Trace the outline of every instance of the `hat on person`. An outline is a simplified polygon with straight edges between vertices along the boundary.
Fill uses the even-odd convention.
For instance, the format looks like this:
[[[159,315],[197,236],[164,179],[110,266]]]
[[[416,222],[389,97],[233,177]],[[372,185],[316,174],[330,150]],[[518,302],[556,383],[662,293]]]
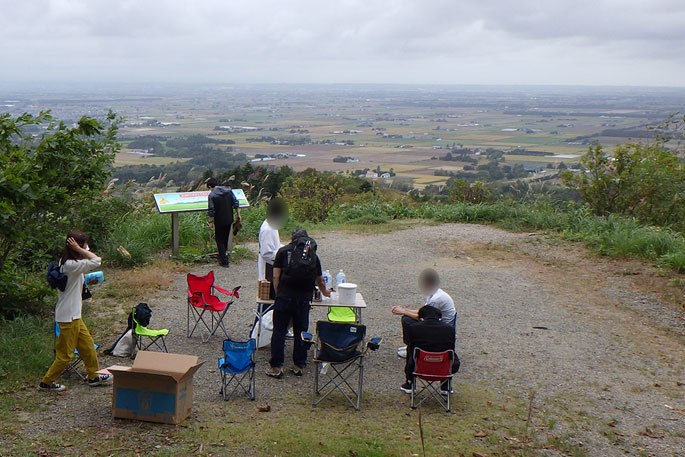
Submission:
[[[293,241],[304,237],[309,237],[308,233],[305,229],[299,228],[294,230],[293,229],[292,235],[291,237]]]

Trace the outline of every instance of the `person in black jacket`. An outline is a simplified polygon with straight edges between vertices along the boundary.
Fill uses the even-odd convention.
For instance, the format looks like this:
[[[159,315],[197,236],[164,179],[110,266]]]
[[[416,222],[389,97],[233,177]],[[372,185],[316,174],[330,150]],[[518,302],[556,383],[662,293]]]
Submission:
[[[273,308],[273,331],[271,341],[271,358],[266,373],[269,377],[280,379],[284,378],[283,368],[285,357],[285,338],[289,323],[293,324],[293,360],[294,366],[290,371],[296,376],[302,376],[307,360],[307,344],[301,339],[301,333],[308,330],[310,306],[316,284],[324,296],[330,296],[330,290],[326,289],[319,257],[316,253],[317,247],[316,242],[310,238],[304,229],[297,229],[292,232],[291,243],[280,248],[276,254],[273,266],[273,282],[276,293],[275,302]]]
[[[406,382],[401,386],[401,390],[407,393],[411,393],[413,373],[415,368],[414,355],[414,349],[418,348],[428,352],[441,352],[455,349],[455,327],[441,320],[441,311],[432,306],[426,305],[419,309],[418,314],[419,320],[410,325],[405,328],[404,338],[404,342],[407,346],[407,354],[405,366],[405,376]],[[458,357],[455,352],[452,368],[452,373],[458,372],[460,364]],[[447,390],[447,386],[443,386],[443,390]]]
[[[233,211],[235,208],[237,221],[240,222],[241,218],[239,203],[232,191],[230,187],[220,186],[215,178],[209,178],[206,182],[207,187],[211,190],[208,198],[208,206],[209,226],[215,230],[215,237],[217,245],[220,265],[224,267],[229,267],[229,262],[227,252],[231,232],[234,220]]]

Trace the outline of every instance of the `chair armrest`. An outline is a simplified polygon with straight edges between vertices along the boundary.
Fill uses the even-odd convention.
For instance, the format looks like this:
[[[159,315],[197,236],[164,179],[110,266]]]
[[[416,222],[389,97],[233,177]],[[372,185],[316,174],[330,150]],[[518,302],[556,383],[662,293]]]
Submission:
[[[239,298],[239,290],[242,286],[239,286],[230,291],[227,290],[217,286],[213,286],[213,288],[219,292],[223,293],[230,296],[234,296],[235,298]]]
[[[375,338],[373,338],[367,343],[367,347],[371,350],[374,351],[378,350],[383,339],[379,337]]]
[[[309,332],[302,332],[301,335],[302,340],[307,343],[313,343],[313,334]]]

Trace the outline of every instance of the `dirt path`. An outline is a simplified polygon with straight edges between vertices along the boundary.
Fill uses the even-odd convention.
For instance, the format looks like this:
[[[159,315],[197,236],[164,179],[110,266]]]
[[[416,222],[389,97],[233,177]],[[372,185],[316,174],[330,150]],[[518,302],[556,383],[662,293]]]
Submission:
[[[458,312],[458,351],[463,363],[457,384],[478,385],[523,398],[536,391],[534,422],[536,433],[553,435],[580,443],[590,456],[652,455],[659,456],[685,456],[685,414],[684,389],[685,342],[682,313],[674,305],[660,301],[655,293],[646,290],[638,271],[625,272],[626,265],[639,271],[639,264],[589,258],[582,248],[564,243],[557,244],[537,235],[511,233],[489,227],[470,225],[420,226],[383,235],[356,235],[345,233],[326,233],[317,236],[322,264],[333,272],[343,267],[350,282],[358,283],[369,305],[363,316],[371,335],[384,337],[383,349],[369,358],[365,389],[372,394],[387,396],[393,402],[408,402],[398,388],[402,381],[403,361],[395,355],[401,343],[399,320],[390,314],[391,305],[419,306],[424,301],[416,286],[418,273],[425,267],[434,267],[442,274],[443,288],[454,297]],[[215,368],[220,342],[218,337],[203,345],[200,338],[186,339],[185,276],[178,275],[172,288],[149,302],[154,310],[153,327],[162,326],[173,329],[168,342],[170,351],[196,354],[208,362],[196,376],[196,401],[217,401],[217,376]],[[253,317],[256,269],[255,262],[246,261],[227,270],[217,269],[218,283],[225,288],[243,284],[242,299],[228,312],[229,330],[236,339],[247,338]],[[285,381],[274,381],[263,376],[269,351],[259,353],[258,395],[261,401],[279,402],[291,395],[310,395],[311,370],[301,379],[287,377]],[[324,317],[322,310],[314,311],[311,321]],[[199,274],[208,271],[207,265],[192,269]],[[108,420],[108,411],[97,410],[103,421]],[[459,386],[453,399],[459,410]],[[561,455],[551,448],[548,455]],[[63,401],[54,402],[58,410]]]

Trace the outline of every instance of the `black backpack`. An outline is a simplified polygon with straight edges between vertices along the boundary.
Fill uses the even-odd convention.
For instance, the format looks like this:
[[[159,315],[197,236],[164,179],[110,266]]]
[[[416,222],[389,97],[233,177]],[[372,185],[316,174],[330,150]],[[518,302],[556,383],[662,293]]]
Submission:
[[[316,241],[308,237],[302,237],[292,241],[293,249],[286,254],[288,256],[285,270],[285,274],[289,280],[300,281],[309,281],[315,279],[317,272],[317,253],[316,255],[317,246]]]
[[[146,327],[149,325],[152,313],[151,309],[149,307],[146,303],[139,303],[135,308],[134,314],[136,322],[142,327]],[[129,322],[128,324],[129,328],[133,328],[133,323],[131,319],[132,316],[129,313]]]
[[[48,267],[47,274],[47,281],[51,288],[58,289],[63,292],[66,288],[68,279],[67,275],[62,272],[60,263],[51,262]]]

